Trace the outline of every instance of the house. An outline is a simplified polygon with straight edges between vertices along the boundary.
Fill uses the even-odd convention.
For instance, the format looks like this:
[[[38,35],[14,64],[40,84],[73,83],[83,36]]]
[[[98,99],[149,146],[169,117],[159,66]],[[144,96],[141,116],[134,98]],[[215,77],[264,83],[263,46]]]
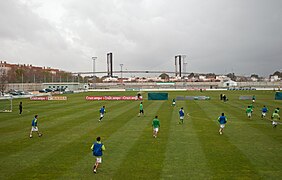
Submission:
[[[220,76],[216,76],[216,80],[220,80],[220,82],[222,82],[232,80],[230,78],[224,75],[218,75]]]
[[[282,79],[277,76],[279,75],[273,75],[275,76],[270,76],[270,80],[271,82],[280,81]]]
[[[111,77],[107,77],[102,81],[105,82],[118,82],[118,78]]]
[[[253,76],[251,77],[251,81],[256,82],[258,81],[258,78]]]

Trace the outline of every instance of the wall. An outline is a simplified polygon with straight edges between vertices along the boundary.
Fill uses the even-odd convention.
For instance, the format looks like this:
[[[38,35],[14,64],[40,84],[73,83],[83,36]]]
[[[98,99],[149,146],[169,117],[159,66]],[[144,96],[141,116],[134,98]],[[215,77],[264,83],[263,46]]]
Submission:
[[[28,91],[37,91],[41,89],[43,89],[43,87],[42,83],[10,83],[12,84],[7,84],[6,91],[8,91],[12,89],[13,90]]]

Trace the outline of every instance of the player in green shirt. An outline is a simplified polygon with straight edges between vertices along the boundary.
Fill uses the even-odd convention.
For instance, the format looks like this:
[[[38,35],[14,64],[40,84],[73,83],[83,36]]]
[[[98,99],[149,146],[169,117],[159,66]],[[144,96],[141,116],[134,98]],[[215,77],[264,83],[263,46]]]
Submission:
[[[280,117],[276,109],[275,111],[272,115],[271,117],[272,121],[273,128],[275,128],[278,124],[279,119],[280,121]]]
[[[248,106],[248,109],[247,107],[246,111],[248,118],[252,118],[251,117],[253,111],[251,107],[252,106]]]
[[[172,99],[172,105],[173,107],[177,104],[176,103],[175,99]]]
[[[143,104],[141,101],[139,107],[139,112],[138,117],[140,117],[141,113],[144,117],[144,113]]]
[[[254,103],[256,99],[255,95],[253,95],[252,98],[252,102]]]
[[[252,104],[251,103],[250,107],[253,111],[254,108],[254,105]]]
[[[274,110],[277,111],[278,115],[280,111],[280,108],[278,107]]]
[[[155,115],[155,117],[152,122],[153,130],[153,137],[156,138],[157,136],[158,131],[159,131],[160,126],[160,122],[157,115],[156,117]]]

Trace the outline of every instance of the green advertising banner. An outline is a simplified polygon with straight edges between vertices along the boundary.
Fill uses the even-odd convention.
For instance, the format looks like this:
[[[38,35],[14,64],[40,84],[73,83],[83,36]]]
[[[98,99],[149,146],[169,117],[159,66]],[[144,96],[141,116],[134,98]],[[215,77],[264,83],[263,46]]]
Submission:
[[[148,93],[148,100],[168,100],[168,93]]]

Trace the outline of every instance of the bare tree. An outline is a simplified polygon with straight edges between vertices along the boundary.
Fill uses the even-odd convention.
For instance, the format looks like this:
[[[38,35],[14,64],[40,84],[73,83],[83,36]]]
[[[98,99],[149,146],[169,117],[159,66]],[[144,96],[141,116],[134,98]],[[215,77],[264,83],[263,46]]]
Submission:
[[[8,81],[8,77],[6,72],[5,69],[0,69],[0,91],[3,96],[6,89]]]
[[[231,80],[236,81],[236,75],[233,73],[228,73],[226,76],[230,78]]]

